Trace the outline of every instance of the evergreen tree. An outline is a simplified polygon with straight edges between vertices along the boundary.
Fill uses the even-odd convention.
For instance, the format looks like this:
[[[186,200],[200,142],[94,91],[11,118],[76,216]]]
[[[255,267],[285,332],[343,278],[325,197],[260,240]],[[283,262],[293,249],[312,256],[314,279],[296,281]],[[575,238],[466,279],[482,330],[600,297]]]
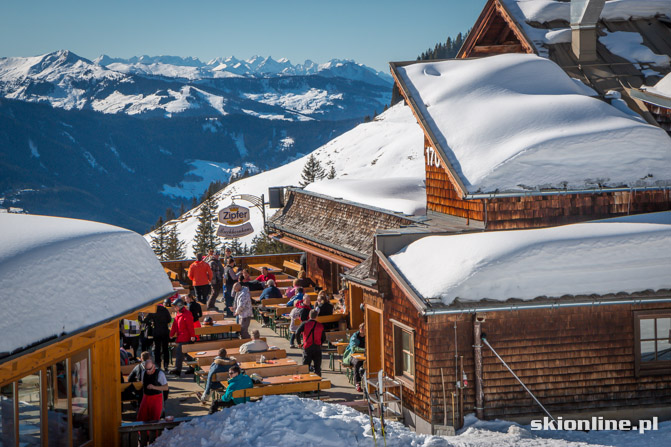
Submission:
[[[167,208],[166,213],[166,222],[169,221],[173,220],[176,218],[174,210],[171,208]]]
[[[239,239],[235,238],[231,240],[229,247],[231,250],[233,256],[240,256],[244,254],[243,251],[243,247]]]
[[[199,222],[196,231],[193,247],[194,254],[201,253],[207,253],[210,248],[215,250],[220,246],[220,242],[219,238],[216,234],[216,227],[214,222],[215,214],[217,206],[214,197],[210,196],[205,199],[201,205],[200,210],[200,214],[198,218]]]
[[[292,252],[292,248],[275,240],[270,239],[265,231],[265,230],[253,237],[249,254],[257,255],[264,254],[287,253]]]
[[[160,260],[165,260],[164,258],[166,250],[168,233],[168,229],[163,225],[163,218],[160,216],[156,224],[155,236],[151,236],[151,246],[154,252],[159,259]]]
[[[166,249],[164,255],[164,260],[181,260],[186,257],[185,248],[185,242],[179,239],[179,234],[175,224],[169,231],[167,237]]]
[[[184,215],[186,211],[184,203],[182,202],[180,206],[179,213],[180,216]]]
[[[311,154],[306,163],[304,167],[302,172],[300,186],[304,187],[313,182],[323,179],[326,175],[322,166],[318,159],[312,154]]]
[[[327,179],[334,179],[336,175],[336,172],[334,166],[331,166],[330,170],[327,176]]]
[[[196,206],[198,206],[198,202],[196,197],[194,197],[192,198],[191,209],[198,207]]]

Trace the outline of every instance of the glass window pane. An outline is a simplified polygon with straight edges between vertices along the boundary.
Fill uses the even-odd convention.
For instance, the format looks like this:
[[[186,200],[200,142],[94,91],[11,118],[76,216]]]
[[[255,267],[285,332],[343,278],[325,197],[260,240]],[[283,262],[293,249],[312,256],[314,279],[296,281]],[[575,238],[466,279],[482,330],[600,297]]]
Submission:
[[[67,382],[67,373],[66,362],[62,361],[47,368],[47,395],[48,441],[49,446],[59,447],[68,445],[68,405]]]
[[[411,351],[411,344],[410,342],[411,336],[408,332],[404,331],[401,331],[402,335],[402,349],[405,351]]]
[[[0,447],[15,447],[14,416],[14,402],[13,383],[0,388]]]
[[[19,429],[19,444],[22,446],[41,446],[41,415],[40,374],[36,373],[31,375],[24,377],[18,382]]]
[[[655,341],[646,341],[641,343],[641,361],[644,362],[655,361]]]
[[[640,319],[640,337],[643,341],[643,339],[655,339],[654,319]]]
[[[403,353],[403,372],[410,375],[414,376],[414,371],[413,356],[406,353]]]
[[[88,351],[85,352],[72,358],[71,363],[71,381],[72,403],[72,415],[73,445],[76,447],[81,445],[90,440],[90,408],[89,395],[90,395]]]
[[[657,318],[657,339],[664,339],[669,340],[671,337],[671,318]]]
[[[657,340],[657,360],[662,361],[667,361],[671,360],[671,344],[668,339]]]

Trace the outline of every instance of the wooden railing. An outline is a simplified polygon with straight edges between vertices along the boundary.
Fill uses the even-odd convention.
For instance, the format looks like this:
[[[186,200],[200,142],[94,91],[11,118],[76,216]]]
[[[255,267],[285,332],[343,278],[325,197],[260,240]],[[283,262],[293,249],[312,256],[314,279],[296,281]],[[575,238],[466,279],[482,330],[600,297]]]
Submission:
[[[283,266],[284,261],[289,261],[298,262],[302,253],[298,252],[296,253],[268,254],[258,255],[235,256],[236,265],[246,266],[249,264],[262,264],[266,263],[270,265],[275,265],[279,267]],[[188,285],[190,281],[187,276],[188,267],[194,262],[194,258],[182,260],[162,261],[161,263],[165,269],[175,274],[177,280]]]
[[[180,417],[170,421],[162,420],[148,423],[142,422],[124,423],[119,427],[120,441],[120,447],[128,447],[147,446],[151,444],[164,430],[171,429],[183,422],[190,421],[193,417]]]

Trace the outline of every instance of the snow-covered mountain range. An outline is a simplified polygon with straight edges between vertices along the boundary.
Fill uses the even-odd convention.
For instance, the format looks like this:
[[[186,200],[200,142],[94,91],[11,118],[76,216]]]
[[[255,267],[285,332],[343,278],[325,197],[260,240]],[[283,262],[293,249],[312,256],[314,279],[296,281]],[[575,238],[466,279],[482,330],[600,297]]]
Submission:
[[[107,114],[121,113],[143,117],[155,116],[172,117],[178,115],[201,116],[222,116],[232,114],[244,114],[270,120],[303,121],[318,119],[335,120],[367,115],[389,103],[391,78],[353,61],[332,61],[319,65],[309,61],[302,65],[292,65],[288,60],[256,57],[243,62],[234,58],[216,59],[205,64],[196,59],[166,56],[154,57],[143,56],[126,60],[101,56],[93,62],[66,50],[62,50],[40,56],[32,57],[0,58],[0,96],[24,101],[48,103],[57,108],[95,111]]]
[[[328,172],[332,166],[336,172],[335,179],[316,182],[306,186],[307,190],[408,214],[423,214],[426,200],[424,178],[423,134],[409,108],[403,103],[398,103],[369,123],[361,124],[317,149],[312,153]],[[300,183],[301,171],[307,160],[307,155],[288,164],[238,181],[224,188],[215,195],[219,210],[231,204],[231,196],[236,194],[267,195],[270,186],[296,186]],[[166,225],[176,225],[181,240],[186,242],[187,256],[193,256],[192,246],[198,224],[199,206]],[[241,243],[249,243],[263,228],[262,213],[256,208],[250,207],[250,221],[256,232],[240,239]],[[276,210],[266,208],[266,216],[271,217]],[[144,236],[149,242],[154,232]]]
[[[143,57],[122,60],[102,57],[93,62],[66,50],[33,57],[0,58],[0,207],[21,207],[31,213],[77,217],[110,223],[143,232],[169,207],[176,208],[201,195],[213,180],[226,182],[234,174],[260,172],[280,166],[308,153],[378,112],[391,102],[391,83],[385,76],[352,61],[333,61],[320,65],[308,63],[295,67],[287,61],[256,57],[243,62],[230,58],[203,63],[195,58]],[[184,71],[195,70],[199,76],[185,76]]]

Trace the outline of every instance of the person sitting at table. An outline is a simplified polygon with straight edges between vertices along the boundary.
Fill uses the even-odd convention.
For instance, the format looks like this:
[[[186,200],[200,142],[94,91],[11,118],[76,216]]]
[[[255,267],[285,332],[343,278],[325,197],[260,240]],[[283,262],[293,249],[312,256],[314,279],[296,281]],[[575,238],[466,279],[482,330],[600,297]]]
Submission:
[[[294,279],[291,287],[288,288],[285,294],[285,295],[287,299],[291,299],[297,292],[299,280],[298,279]]]
[[[269,349],[268,345],[265,341],[260,339],[260,331],[256,329],[252,331],[251,336],[252,340],[248,342],[241,345],[239,349],[239,353],[242,354],[260,352],[266,351]]]
[[[309,278],[305,270],[301,270],[298,274],[297,278],[298,280],[298,284],[300,287],[307,288],[311,287],[316,288],[318,287],[316,283]]]
[[[333,306],[328,298],[327,293],[323,290],[319,292],[316,303],[315,308],[319,312],[319,316],[333,315]]]
[[[205,403],[209,398],[211,390],[221,389],[223,387],[219,381],[212,381],[216,374],[228,372],[231,367],[236,364],[235,360],[228,357],[227,352],[225,348],[220,348],[217,357],[215,357],[209,371],[204,391],[202,393],[198,392],[197,395],[201,403]]]
[[[295,305],[297,303],[302,302],[304,296],[304,292],[302,287],[298,287],[296,294],[284,305],[287,307],[291,307]]]
[[[239,280],[240,283],[251,291],[258,291],[264,289],[264,282],[253,280],[250,275],[248,269],[243,269],[240,275]]]
[[[300,314],[300,318],[302,322],[309,320],[310,311],[312,310],[311,300],[309,295],[304,295],[302,302],[296,302],[295,307],[301,310]]]
[[[350,339],[350,343],[343,354],[343,364],[352,366],[354,371],[354,378],[357,392],[362,392],[361,383],[361,378],[365,362],[358,359],[352,356],[355,353],[365,353],[365,324],[361,323],[358,331],[353,334]]]
[[[272,273],[270,273],[268,267],[262,267],[261,270],[261,275],[259,275],[256,279],[256,281],[261,281],[259,282],[265,283],[269,280],[271,280],[275,281],[276,279],[275,275]]]
[[[229,376],[228,385],[224,394],[221,400],[213,400],[212,404],[209,411],[209,414],[213,414],[221,408],[226,408],[245,403],[250,401],[249,397],[239,398],[233,398],[232,395],[234,391],[253,388],[253,383],[251,378],[242,372],[239,365],[232,365],[229,370]]]
[[[283,297],[281,290],[276,286],[275,280],[269,279],[266,283],[266,287],[263,291],[260,297],[260,301],[263,301],[264,299],[281,298]]]

